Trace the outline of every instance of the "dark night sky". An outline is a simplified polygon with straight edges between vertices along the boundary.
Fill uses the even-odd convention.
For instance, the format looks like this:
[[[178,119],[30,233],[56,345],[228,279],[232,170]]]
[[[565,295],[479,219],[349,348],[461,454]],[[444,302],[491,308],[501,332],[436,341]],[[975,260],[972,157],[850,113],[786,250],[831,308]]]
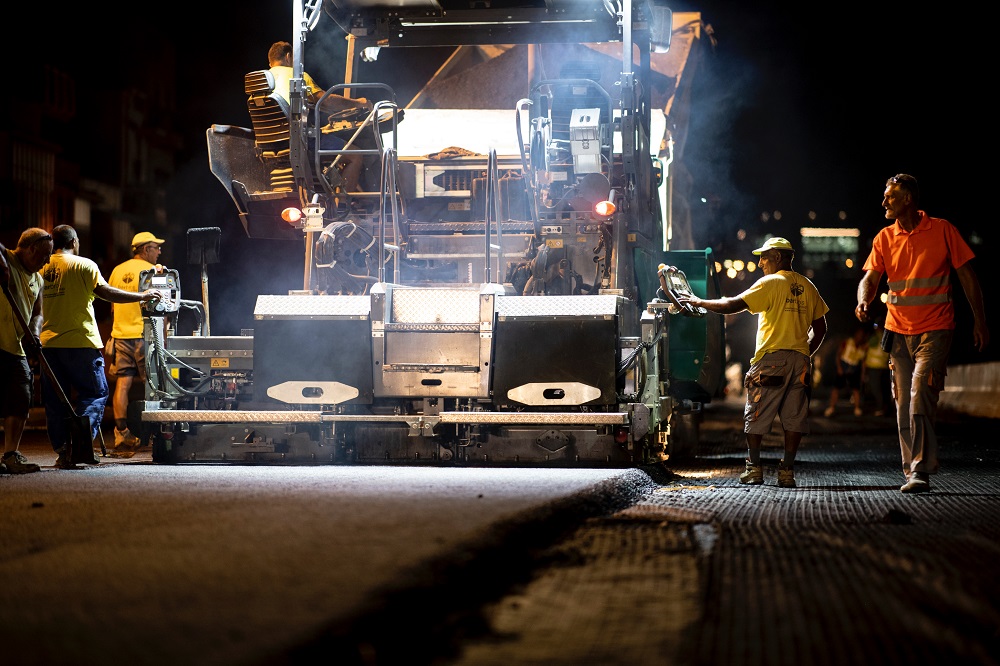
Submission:
[[[885,224],[880,203],[885,180],[899,171],[914,174],[922,185],[924,206],[932,214],[949,218],[968,233],[979,223],[966,201],[964,161],[983,140],[986,104],[981,87],[968,83],[985,60],[985,50],[960,22],[936,12],[915,13],[895,3],[870,3],[874,6],[822,14],[815,5],[770,12],[758,3],[733,3],[707,0],[692,4],[715,29],[719,48],[696,102],[704,108],[697,134],[707,160],[699,169],[701,187],[720,196],[737,219],[755,220],[759,211],[781,209],[786,218],[805,221],[805,212],[814,210],[823,226],[835,226],[838,210],[847,212],[847,223],[873,232]]]
[[[691,132],[684,158],[695,177],[695,192],[715,202],[702,245],[716,245],[744,227],[753,234],[771,230],[761,221],[761,212],[781,210],[788,230],[809,224],[824,226],[859,226],[868,237],[885,224],[880,202],[886,178],[899,172],[913,173],[921,182],[924,208],[957,224],[964,234],[990,241],[996,233],[974,211],[968,193],[984,186],[967,180],[972,172],[965,162],[986,144],[988,135],[986,86],[976,82],[987,60],[984,43],[968,23],[976,18],[882,2],[850,9],[775,2],[746,3],[726,0],[673,2],[673,11],[700,11],[719,42],[699,73]],[[142,77],[144,64],[162,50],[160,39],[174,44],[179,72],[178,125],[185,135],[186,149],[172,192],[209,191],[193,205],[190,197],[168,213],[185,227],[222,226],[229,256],[251,257],[237,267],[211,267],[223,290],[231,278],[252,290],[256,242],[237,237],[242,230],[230,201],[207,168],[203,132],[212,123],[248,124],[241,78],[247,70],[266,67],[266,50],[274,40],[291,38],[291,2],[222,0],[187,9],[185,4],[166,5],[163,15],[135,14],[134,5],[112,2],[103,7],[130,6],[132,14],[104,9],[94,29],[94,15],[53,17],[52,30],[32,31],[31,36],[67,55],[70,62],[114,76],[116,62],[125,65],[125,76]],[[342,76],[342,64],[328,65],[317,55],[323,50],[343,51],[341,42],[323,43],[314,33],[307,43],[307,69],[321,85],[332,85]],[[301,287],[302,265],[277,268],[273,258],[301,254],[301,248],[268,247],[258,255],[268,258],[270,279],[279,274],[295,288]],[[405,79],[392,81],[404,105],[421,75],[404,70]]]
[[[789,9],[786,3],[740,4],[718,0],[697,0],[688,5],[714,28],[719,44],[693,100],[700,111],[685,160],[693,169],[701,193],[719,198],[719,214],[712,219],[713,234],[731,238],[735,229],[782,232],[773,222],[761,222],[761,211],[782,210],[785,234],[805,225],[860,227],[865,257],[873,235],[887,223],[881,205],[885,179],[901,171],[917,176],[922,189],[922,208],[957,225],[978,255],[975,266],[983,286],[992,331],[997,329],[994,299],[990,297],[987,248],[994,246],[996,225],[979,215],[969,194],[980,186],[970,177],[979,147],[989,141],[986,89],[976,82],[979,69],[994,59],[963,16],[940,11],[924,11],[884,2],[821,14],[815,5]],[[957,333],[952,362],[991,360],[997,357],[996,343],[983,356],[971,348],[971,312],[956,282]],[[823,292],[831,306],[830,327],[853,325],[852,308],[857,281],[853,279]],[[816,211],[815,223],[808,218],[808,211]]]
[[[697,190],[722,201],[722,225],[755,224],[761,211],[779,209],[794,220],[815,209],[820,223],[832,225],[838,211],[845,210],[850,223],[873,229],[882,225],[881,195],[885,179],[898,172],[911,172],[921,181],[926,209],[972,231],[977,220],[965,200],[965,159],[984,143],[987,108],[984,86],[975,85],[977,69],[987,62],[984,45],[957,15],[904,9],[897,3],[869,3],[875,6],[824,13],[815,7],[766,0],[757,4],[722,0],[687,0],[671,4],[675,11],[701,11],[703,20],[713,26],[719,44],[699,74],[691,148],[685,157],[698,176]],[[195,158],[204,150],[203,129],[214,122],[246,123],[242,73],[266,65],[266,50],[271,42],[291,36],[291,1],[222,2],[207,3],[203,11],[129,23],[114,30],[145,45],[158,33],[174,41],[180,68],[179,120]],[[307,41],[307,69],[321,84],[332,85],[342,74],[342,63],[324,60],[320,52],[343,53],[341,40],[322,41],[316,32]],[[404,100],[419,76],[411,70],[391,82]],[[144,47],[114,55],[141,65],[149,49]]]

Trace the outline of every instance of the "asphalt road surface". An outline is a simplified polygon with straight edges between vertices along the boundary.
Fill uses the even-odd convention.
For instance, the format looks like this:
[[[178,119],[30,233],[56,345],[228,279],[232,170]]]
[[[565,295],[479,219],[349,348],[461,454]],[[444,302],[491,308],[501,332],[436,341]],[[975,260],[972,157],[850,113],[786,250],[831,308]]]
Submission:
[[[942,466],[928,495],[906,496],[897,491],[902,479],[893,423],[888,418],[818,417],[800,450],[795,490],[774,485],[781,435],[765,437],[766,484],[750,488],[736,482],[745,455],[737,402],[723,401],[707,407],[702,446],[692,459],[634,470],[537,470],[303,466],[155,465],[147,454],[76,471],[57,470],[42,430],[28,432],[21,451],[44,466],[40,474],[0,476],[0,625],[5,627],[4,664],[659,664],[996,664],[1000,589],[990,572],[999,555],[1000,421],[956,418],[941,420]]]

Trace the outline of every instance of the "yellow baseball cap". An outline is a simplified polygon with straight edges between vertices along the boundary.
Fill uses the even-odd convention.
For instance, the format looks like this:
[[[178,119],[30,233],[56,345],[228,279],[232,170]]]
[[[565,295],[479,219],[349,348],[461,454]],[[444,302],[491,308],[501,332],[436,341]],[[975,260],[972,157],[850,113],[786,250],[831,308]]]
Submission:
[[[140,232],[134,236],[131,245],[132,248],[136,248],[149,243],[156,243],[161,244],[165,243],[165,240],[158,238],[153,234],[149,232]]]
[[[759,255],[768,250],[788,250],[793,251],[793,248],[791,244],[787,239],[780,237],[773,237],[766,240],[762,246],[752,251],[752,254]]]

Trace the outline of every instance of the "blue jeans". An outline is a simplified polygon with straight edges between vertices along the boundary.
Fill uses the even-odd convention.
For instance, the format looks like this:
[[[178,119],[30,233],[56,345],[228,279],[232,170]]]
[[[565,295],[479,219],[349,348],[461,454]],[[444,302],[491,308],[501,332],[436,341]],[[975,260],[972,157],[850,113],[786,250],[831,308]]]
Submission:
[[[59,384],[73,404],[77,416],[87,416],[90,422],[92,439],[96,442],[109,393],[102,350],[82,348],[44,348],[43,353]],[[42,396],[45,409],[48,435],[54,451],[60,451],[70,440],[70,430],[66,422],[72,415],[69,408],[60,397],[48,374],[42,371]]]

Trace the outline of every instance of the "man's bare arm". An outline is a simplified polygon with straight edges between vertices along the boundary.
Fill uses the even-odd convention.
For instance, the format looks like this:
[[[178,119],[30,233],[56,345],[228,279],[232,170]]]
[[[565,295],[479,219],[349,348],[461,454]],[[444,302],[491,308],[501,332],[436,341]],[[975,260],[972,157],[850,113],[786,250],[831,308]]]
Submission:
[[[975,347],[982,352],[989,342],[990,335],[986,320],[982,290],[978,279],[969,262],[967,262],[955,270],[974,315],[974,328],[973,333]]]
[[[678,299],[681,303],[689,303],[695,307],[702,307],[710,311],[722,314],[734,314],[749,309],[743,298],[733,297],[707,300],[692,296],[690,297],[682,297]]]
[[[41,291],[39,292],[33,305],[31,315],[29,322],[30,327],[34,333],[39,334],[41,333],[43,320],[42,313],[42,306],[43,300]]]
[[[100,284],[95,287],[94,294],[103,300],[113,303],[126,303],[143,302],[161,298],[162,294],[159,290],[151,289],[140,292],[133,292],[116,288],[109,285]]]
[[[827,323],[825,315],[813,321],[811,325],[812,329],[812,337],[809,342],[809,353],[811,357],[819,348],[825,338],[827,331]]]
[[[869,321],[869,305],[876,296],[879,283],[883,274],[874,270],[868,270],[863,277],[859,284],[857,294],[857,305],[855,311],[856,316],[860,322],[865,322]]]
[[[42,307],[43,299],[40,291],[31,309],[30,317],[27,322],[29,330],[25,333],[25,337],[28,338],[27,342],[22,338],[22,346],[28,351],[26,344],[31,346],[30,352],[36,353],[41,349],[40,336],[43,324]]]

